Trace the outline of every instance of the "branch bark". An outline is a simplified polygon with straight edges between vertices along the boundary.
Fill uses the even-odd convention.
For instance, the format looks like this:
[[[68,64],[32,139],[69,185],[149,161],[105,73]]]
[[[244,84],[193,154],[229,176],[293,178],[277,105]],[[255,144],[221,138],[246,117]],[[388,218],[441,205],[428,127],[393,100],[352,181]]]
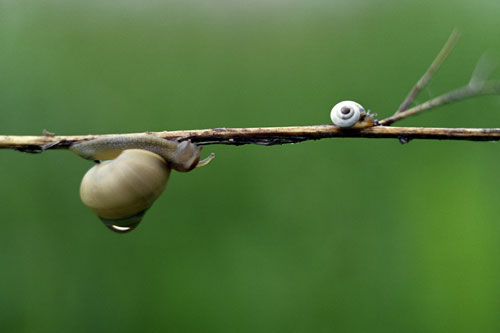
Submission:
[[[409,109],[408,108],[420,91],[426,86],[452,49],[458,38],[458,33],[455,29],[443,48],[427,71],[412,89],[398,110],[391,116],[373,124],[359,123],[350,128],[340,128],[333,125],[251,128],[224,128],[137,133],[132,134],[147,134],[166,139],[182,141],[189,140],[200,145],[222,144],[231,145],[240,145],[253,144],[269,146],[330,138],[397,138],[402,143],[406,143],[413,139],[457,140],[482,141],[500,141],[500,128],[433,128],[411,127],[389,127],[392,123],[427,110],[434,109],[438,106],[476,96],[487,94],[500,94],[500,81],[484,81],[484,77],[477,80],[474,76],[466,86],[442,95]],[[0,136],[0,148],[17,150],[32,153],[39,153],[49,149],[66,149],[75,143],[110,136],[126,136],[131,134],[90,135],[82,136],[55,136],[51,133],[44,130],[43,136]]]
[[[500,128],[485,129],[481,128],[437,128],[376,126],[364,128],[358,128],[342,129],[333,125],[316,125],[314,126],[272,127],[256,128],[224,128],[138,133],[133,134],[148,134],[166,139],[183,141],[189,140],[200,145],[212,145],[216,144],[235,145],[243,145],[252,144],[268,146],[302,142],[309,140],[316,140],[328,138],[398,138],[402,144],[414,139],[457,140],[480,141],[500,141]],[[0,148],[13,149],[30,153],[37,153],[50,149],[66,149],[74,143],[105,137],[111,135],[86,135],[84,136],[0,136]],[[130,135],[128,134],[111,134],[116,135]]]

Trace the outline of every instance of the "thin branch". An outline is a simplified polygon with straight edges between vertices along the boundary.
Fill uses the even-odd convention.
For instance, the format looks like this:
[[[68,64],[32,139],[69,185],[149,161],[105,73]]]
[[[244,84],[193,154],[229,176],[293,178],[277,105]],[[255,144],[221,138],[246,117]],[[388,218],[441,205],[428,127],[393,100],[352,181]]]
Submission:
[[[391,117],[375,122],[375,126],[359,123],[351,128],[341,128],[331,125],[254,128],[224,128],[137,133],[132,134],[148,134],[166,139],[182,141],[189,140],[200,145],[224,144],[229,145],[243,145],[252,144],[268,146],[302,142],[303,141],[330,138],[397,138],[402,144],[414,139],[457,140],[482,141],[500,141],[500,128],[432,128],[410,127],[392,127],[386,126],[407,117],[445,104],[479,95],[500,93],[500,81],[485,81],[475,74],[468,85],[437,97],[410,109],[406,109],[422,89],[427,84],[451,51],[458,38],[458,33],[455,29],[443,48],[427,71],[413,88],[396,113]],[[127,136],[131,134],[119,134],[72,136],[57,136],[45,130],[43,136],[0,136],[0,148],[17,150],[30,153],[38,153],[51,149],[66,149],[75,143],[91,140],[108,136]]]
[[[487,81],[490,76],[495,70],[498,66],[498,60],[491,58],[490,54],[486,52],[482,55],[478,61],[469,81],[469,84],[474,85],[478,85],[482,84]]]
[[[403,112],[408,109],[408,107],[413,101],[422,89],[427,85],[450,53],[453,49],[457,42],[459,38],[460,34],[457,29],[454,29],[452,33],[443,47],[428,69],[420,79],[415,85],[409,93],[396,112],[397,113]]]
[[[400,107],[393,115],[378,122],[379,125],[387,126],[392,124],[397,121],[424,111],[435,108],[439,106],[468,98],[481,95],[490,94],[500,94],[500,81],[486,81],[487,76],[492,72],[494,66],[486,62],[483,57],[478,63],[470,80],[466,86],[444,94],[425,102],[410,109],[407,109],[409,105],[430,80],[451,51],[458,40],[459,32],[455,29],[432,64],[426,72],[413,88],[403,102]]]
[[[171,140],[190,140],[200,145],[224,144],[229,145],[243,145],[252,144],[268,146],[302,142],[309,140],[316,140],[328,138],[395,138],[404,143],[412,139],[460,140],[479,141],[500,141],[500,128],[486,129],[460,128],[433,128],[376,126],[358,129],[342,129],[333,125],[318,125],[314,126],[275,127],[259,128],[222,128],[210,129],[136,133],[134,134],[148,134]],[[85,136],[0,136],[0,148],[17,150],[32,153],[37,153],[50,149],[66,149],[74,143],[105,137],[111,135],[87,135]],[[128,134],[113,134],[117,135],[130,135]]]
[[[490,81],[477,84],[469,84],[459,89],[446,93],[428,101],[403,112],[397,113],[390,117],[382,120],[378,123],[382,125],[386,126],[409,116],[447,104],[464,99],[481,95],[494,94],[500,94],[500,81]]]

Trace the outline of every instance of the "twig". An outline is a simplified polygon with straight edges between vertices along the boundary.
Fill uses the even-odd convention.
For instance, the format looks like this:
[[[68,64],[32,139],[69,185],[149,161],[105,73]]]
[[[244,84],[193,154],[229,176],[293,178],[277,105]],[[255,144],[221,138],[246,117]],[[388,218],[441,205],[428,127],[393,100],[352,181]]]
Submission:
[[[466,86],[442,95],[409,109],[406,109],[426,84],[427,84],[451,51],[458,40],[459,32],[455,29],[438,55],[426,72],[413,88],[393,116],[386,118],[378,122],[379,125],[386,126],[390,125],[397,121],[424,111],[446,104],[457,101],[476,96],[488,94],[500,94],[500,81],[486,81],[486,78],[494,67],[490,65],[486,67],[482,66],[480,60],[469,82]]]
[[[500,128],[485,129],[481,128],[430,128],[408,127],[387,127],[392,123],[412,115],[452,102],[479,95],[500,93],[500,81],[491,81],[477,80],[478,76],[474,75],[468,85],[437,97],[410,109],[406,109],[422,89],[430,80],[454,46],[458,38],[458,33],[455,29],[439,54],[426,72],[413,88],[396,113],[392,116],[369,125],[357,124],[353,128],[344,129],[331,125],[254,128],[224,128],[137,133],[132,134],[147,134],[156,136],[166,139],[182,141],[189,140],[200,145],[222,144],[231,145],[243,145],[252,144],[269,146],[330,138],[398,138],[402,144],[414,139],[458,140],[481,141],[500,141]],[[38,153],[51,149],[66,149],[75,143],[96,139],[112,135],[60,136],[54,136],[45,130],[44,136],[0,136],[0,148],[17,150],[30,153]],[[114,136],[130,134],[113,134]]]
[[[189,139],[200,145],[224,144],[229,145],[243,145],[252,144],[268,146],[277,145],[329,138],[396,138],[404,142],[414,139],[460,140],[479,141],[500,141],[500,128],[486,129],[462,128],[432,128],[375,126],[366,128],[345,130],[332,125],[317,125],[315,126],[277,127],[257,128],[236,128],[157,132],[153,133],[140,133],[154,135],[162,138],[174,140],[178,139],[185,140]],[[74,143],[100,138],[110,135],[89,135],[85,136],[56,136],[52,137],[42,136],[0,136],[0,148],[17,150],[32,153],[37,153],[50,149],[66,149]],[[114,134],[118,135],[129,135],[127,134]]]
[[[420,79],[415,85],[409,93],[396,112],[397,113],[403,112],[408,109],[408,107],[413,101],[419,93],[429,82],[453,49],[456,44],[458,40],[460,35],[457,29],[454,29],[452,33],[443,47],[428,69]]]
[[[500,94],[500,81],[491,81],[478,84],[469,84],[459,89],[446,93],[428,101],[403,112],[397,113],[392,116],[378,122],[385,127],[397,121],[412,115],[446,104],[457,101],[476,96],[490,94]]]

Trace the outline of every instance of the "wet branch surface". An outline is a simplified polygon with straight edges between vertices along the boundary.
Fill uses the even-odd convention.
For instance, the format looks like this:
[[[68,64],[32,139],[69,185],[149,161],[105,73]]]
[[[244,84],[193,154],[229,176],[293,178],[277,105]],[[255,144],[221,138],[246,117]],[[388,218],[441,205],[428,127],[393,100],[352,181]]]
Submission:
[[[417,82],[396,112],[391,116],[369,125],[359,123],[350,128],[342,128],[332,125],[295,126],[287,127],[239,128],[220,128],[196,130],[188,130],[119,134],[72,136],[56,136],[52,133],[44,130],[42,136],[0,136],[0,148],[13,149],[30,153],[37,153],[53,149],[66,149],[75,143],[110,136],[127,136],[133,134],[148,134],[166,139],[182,141],[189,140],[200,145],[208,145],[221,144],[238,146],[252,144],[268,146],[297,143],[309,140],[317,140],[329,138],[396,138],[403,144],[415,139],[448,140],[488,141],[500,141],[500,128],[438,128],[416,127],[393,127],[389,125],[406,118],[428,110],[434,109],[442,105],[481,95],[492,94],[500,94],[500,80],[486,81],[487,77],[490,73],[490,69],[478,65],[470,81],[461,88],[454,90],[411,108],[409,106],[430,81],[455,45],[459,35],[455,29],[442,49],[424,74]]]
[[[133,134],[147,134],[156,136],[166,139],[183,141],[189,140],[200,145],[212,145],[216,144],[235,145],[245,145],[252,144],[268,146],[297,143],[309,140],[317,140],[329,138],[396,138],[402,143],[415,139],[451,140],[488,141],[500,141],[500,128],[483,129],[465,128],[441,128],[376,126],[364,128],[358,128],[342,129],[333,125],[317,125],[315,126],[273,127],[255,128],[224,128],[138,133]],[[66,149],[74,143],[110,136],[129,135],[131,134],[111,134],[109,135],[60,136],[0,136],[0,148],[13,149],[30,153],[37,153],[51,149]]]

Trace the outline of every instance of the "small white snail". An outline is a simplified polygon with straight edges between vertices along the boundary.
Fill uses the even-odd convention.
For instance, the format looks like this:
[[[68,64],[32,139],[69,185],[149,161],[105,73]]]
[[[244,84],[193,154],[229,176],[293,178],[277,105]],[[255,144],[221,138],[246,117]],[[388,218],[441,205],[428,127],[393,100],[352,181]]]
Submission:
[[[98,164],[93,167],[85,174],[80,187],[80,195],[83,203],[95,213],[107,227],[116,232],[127,232],[133,230],[139,223],[146,212],[165,189],[172,169],[179,171],[186,172],[198,167],[206,165],[214,157],[213,153],[206,159],[200,162],[201,148],[188,141],[179,142],[167,140],[148,135],[121,135],[97,139],[72,145],[70,149],[83,158],[96,161],[103,159],[112,159]]]
[[[364,108],[359,104],[353,101],[342,101],[334,106],[331,111],[330,116],[333,124],[343,128],[351,127],[355,125],[360,119],[362,120],[367,114]]]

